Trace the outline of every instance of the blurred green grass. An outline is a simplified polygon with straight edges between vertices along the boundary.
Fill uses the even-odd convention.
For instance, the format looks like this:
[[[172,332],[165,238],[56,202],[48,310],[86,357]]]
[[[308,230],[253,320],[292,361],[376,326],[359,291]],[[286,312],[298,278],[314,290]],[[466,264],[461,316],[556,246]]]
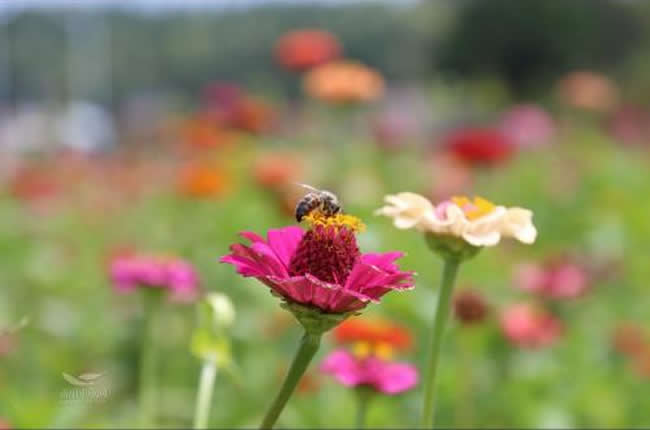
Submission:
[[[115,246],[130,245],[137,249],[178,254],[192,262],[199,270],[204,289],[224,292],[234,300],[238,317],[232,333],[238,380],[218,375],[210,423],[215,427],[252,427],[258,423],[297,345],[299,331],[295,324],[271,336],[268,329],[280,311],[277,302],[259,282],[237,276],[232,268],[216,262],[243,229],[258,232],[294,223],[252,179],[251,164],[259,149],[291,148],[307,155],[309,183],[347,195],[358,172],[368,175],[379,185],[369,196],[355,196],[345,210],[362,216],[369,229],[359,238],[363,251],[403,249],[402,267],[419,272],[415,291],[388,295],[379,306],[371,306],[365,313],[379,313],[411,327],[419,340],[409,358],[420,364],[424,357],[421,342],[430,326],[441,265],[416,232],[395,230],[386,219],[373,216],[383,194],[405,190],[426,191],[431,184],[421,148],[409,148],[395,154],[382,151],[366,138],[334,129],[338,143],[327,147],[324,136],[301,137],[292,142],[262,137],[248,139],[222,156],[233,176],[233,190],[223,198],[199,200],[179,196],[174,189],[166,189],[121,208],[118,214],[94,215],[71,204],[46,216],[35,213],[4,191],[0,198],[0,328],[29,315],[32,323],[18,334],[18,347],[0,362],[0,415],[17,427],[130,427],[136,415],[137,362],[139,342],[138,295],[116,296],[106,276],[107,253]],[[473,426],[494,427],[626,427],[650,422],[650,386],[611,351],[611,334],[617,322],[626,319],[648,324],[647,286],[650,200],[646,198],[650,175],[647,152],[623,148],[600,133],[591,123],[563,129],[556,143],[546,148],[522,153],[506,165],[478,172],[474,193],[501,204],[532,208],[540,237],[531,247],[510,243],[484,251],[463,266],[458,283],[480,289],[495,308],[527,297],[510,286],[512,267],[519,262],[560,253],[612,257],[624,262],[620,275],[611,280],[597,281],[588,296],[560,306],[567,325],[566,334],[553,348],[524,352],[508,345],[499,333],[494,312],[484,326],[466,329],[452,322],[444,346],[439,389],[438,424],[443,427]],[[160,424],[169,428],[190,424],[200,363],[188,353],[194,319],[192,306],[167,305],[156,340],[160,353]],[[291,400],[280,421],[283,427],[350,428],[355,407],[353,393],[323,377],[316,393],[299,393]],[[369,412],[369,426],[389,428],[414,426],[419,404],[419,391],[415,390],[399,397],[378,399]],[[67,384],[60,373],[78,374],[90,370],[106,371],[113,387],[110,397],[100,402],[64,402],[60,397]],[[320,358],[332,347],[327,343],[311,366],[315,373]]]

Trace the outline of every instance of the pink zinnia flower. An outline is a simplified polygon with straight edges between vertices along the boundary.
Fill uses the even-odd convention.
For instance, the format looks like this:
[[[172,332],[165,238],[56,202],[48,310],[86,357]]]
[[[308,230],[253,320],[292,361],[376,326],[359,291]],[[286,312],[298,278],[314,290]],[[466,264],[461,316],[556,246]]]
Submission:
[[[573,298],[578,297],[584,293],[590,286],[588,273],[584,268],[577,264],[567,260],[557,260],[549,260],[541,264],[533,263],[528,263],[522,264],[515,270],[515,285],[519,288],[523,290],[539,294],[546,297],[556,299]]]
[[[305,217],[313,226],[306,232],[299,227],[293,226],[269,230],[266,239],[252,232],[242,232],[242,236],[250,241],[252,245],[234,244],[230,247],[232,253],[223,257],[219,261],[235,265],[238,273],[246,277],[255,277],[288,302],[316,308],[325,313],[345,313],[362,309],[370,302],[378,302],[383,295],[392,290],[405,290],[413,287],[413,273],[401,271],[394,261],[402,256],[402,252],[374,253],[362,254],[358,248],[355,233],[361,225],[358,219],[350,215],[339,214],[333,217]]]
[[[333,375],[337,381],[348,387],[368,386],[383,394],[397,394],[413,388],[418,383],[418,373],[416,368],[410,364],[385,361],[375,356],[369,356],[361,358],[345,350],[336,350],[327,356],[321,366],[322,371]]]
[[[114,258],[110,265],[110,277],[116,290],[120,292],[128,292],[138,287],[144,287],[168,289],[172,294],[172,298],[182,301],[189,301],[195,298],[198,292],[198,277],[193,265],[179,258],[142,255],[125,255]]]
[[[535,105],[522,104],[514,107],[503,115],[500,124],[501,131],[516,145],[522,147],[532,147],[542,145],[548,143],[556,131],[553,119],[545,110]]]
[[[563,332],[563,325],[559,320],[547,311],[530,304],[524,303],[520,303],[508,307],[501,315],[501,328],[506,337],[513,343],[518,346],[526,348],[539,348],[548,346],[554,342]]]

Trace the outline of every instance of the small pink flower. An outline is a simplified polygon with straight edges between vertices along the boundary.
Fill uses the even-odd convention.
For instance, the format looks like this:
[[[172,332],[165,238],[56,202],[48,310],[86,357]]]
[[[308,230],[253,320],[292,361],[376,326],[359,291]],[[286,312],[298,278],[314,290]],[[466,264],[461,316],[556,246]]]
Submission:
[[[336,350],[327,356],[321,365],[321,370],[326,373],[332,374],[338,382],[348,387],[354,387],[362,385],[371,387],[378,392],[385,394],[397,394],[413,388],[418,383],[418,370],[410,364],[384,361],[374,356],[359,358],[345,350]]]
[[[559,320],[547,311],[526,303],[520,303],[508,307],[501,315],[501,328],[505,336],[513,343],[518,346],[526,348],[539,348],[551,345],[563,332],[563,325]]]
[[[120,292],[128,292],[138,287],[165,288],[170,291],[174,300],[183,301],[192,301],[198,294],[198,277],[194,268],[189,262],[176,258],[165,258],[156,256],[138,255],[127,255],[114,258],[109,266],[110,277],[116,290]]]
[[[362,309],[370,302],[378,302],[383,295],[392,290],[404,290],[412,288],[414,283],[412,272],[400,271],[394,261],[402,256],[401,252],[376,253],[362,254],[358,248],[354,230],[344,225],[328,225],[316,224],[306,232],[299,227],[292,226],[268,231],[266,240],[255,233],[245,232],[240,234],[250,241],[251,245],[234,244],[230,247],[232,253],[221,258],[221,262],[235,265],[238,273],[246,277],[254,277],[289,302],[314,307],[326,313],[344,313]],[[346,222],[355,217],[340,214],[333,222]]]
[[[532,147],[542,145],[548,143],[555,133],[555,127],[554,122],[550,115],[543,109],[535,105],[522,104],[515,107],[505,113],[501,120],[500,127],[501,131],[516,145],[522,147]]]
[[[538,294],[550,298],[558,299],[573,298],[581,296],[589,287],[589,277],[586,270],[579,265],[567,260],[550,260],[542,264],[532,263],[521,264],[515,271],[515,285],[520,289]]]

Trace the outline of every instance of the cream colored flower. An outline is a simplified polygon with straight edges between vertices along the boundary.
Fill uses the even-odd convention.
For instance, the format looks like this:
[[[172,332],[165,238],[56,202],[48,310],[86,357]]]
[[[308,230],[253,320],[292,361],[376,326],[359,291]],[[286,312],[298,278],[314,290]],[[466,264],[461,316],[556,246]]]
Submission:
[[[387,195],[384,199],[388,205],[378,210],[377,214],[388,216],[393,218],[395,226],[400,229],[404,229],[415,228],[419,230],[423,230],[423,222],[426,215],[432,212],[434,208],[430,201],[422,196],[414,193],[407,192],[403,192],[396,195]]]
[[[511,237],[528,244],[533,243],[536,238],[537,232],[532,222],[532,214],[530,210],[515,207],[511,208],[496,205],[486,200],[476,196],[472,201],[466,197],[454,197],[435,206],[427,199],[417,194],[406,192],[393,195],[389,195],[384,198],[387,205],[377,210],[377,214],[392,217],[394,224],[397,228],[404,229],[414,228],[422,232],[459,237],[475,247],[492,246],[497,245],[502,237]]]

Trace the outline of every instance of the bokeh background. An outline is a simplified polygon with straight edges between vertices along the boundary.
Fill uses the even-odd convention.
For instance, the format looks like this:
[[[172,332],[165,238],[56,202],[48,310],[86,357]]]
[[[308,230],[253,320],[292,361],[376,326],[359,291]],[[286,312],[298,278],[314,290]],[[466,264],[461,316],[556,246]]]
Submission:
[[[203,291],[220,291],[232,297],[237,319],[231,330],[234,369],[217,377],[210,423],[212,427],[256,427],[291,360],[301,330],[261,284],[237,276],[231,267],[216,262],[243,229],[258,232],[294,223],[293,206],[303,193],[296,181],[337,192],[347,212],[362,216],[368,228],[359,238],[363,251],[405,250],[402,267],[419,273],[415,291],[391,295],[365,312],[403,324],[416,340],[400,359],[422,365],[423,343],[432,320],[441,265],[416,232],[394,230],[389,221],[373,215],[385,194],[410,190],[438,201],[458,194],[479,195],[501,204],[531,208],[540,236],[533,247],[509,242],[483,252],[462,267],[457,292],[473,290],[472,300],[459,301],[443,347],[437,421],[442,427],[642,427],[650,425],[650,300],[648,296],[650,223],[650,2],[628,0],[572,0],[567,2],[500,0],[426,1],[123,1],[4,0],[0,8],[0,427],[132,427],[136,418],[142,296],[115,292],[107,272],[114,256],[127,252],[175,255],[195,265]],[[158,426],[171,428],[191,425],[200,361],[189,350],[197,312],[192,304],[166,303],[154,341],[160,356]],[[329,337],[279,422],[282,427],[352,427],[355,404],[352,392],[318,372],[318,362],[334,345]],[[398,396],[377,398],[367,419],[371,427],[413,427],[420,405],[419,389]],[[61,394],[70,386],[61,373],[76,375],[100,371],[110,383],[110,395],[96,400],[64,401]],[[479,300],[487,310],[481,318],[463,318],[462,304]],[[297,29],[318,29],[325,38],[303,33],[283,45],[280,37]],[[348,61],[342,68],[317,68]]]

